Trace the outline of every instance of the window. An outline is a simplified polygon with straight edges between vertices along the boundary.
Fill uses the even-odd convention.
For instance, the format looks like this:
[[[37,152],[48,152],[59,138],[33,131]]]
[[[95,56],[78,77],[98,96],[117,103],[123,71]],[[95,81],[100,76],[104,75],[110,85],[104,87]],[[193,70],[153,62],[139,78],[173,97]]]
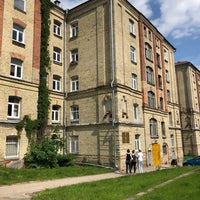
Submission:
[[[161,67],[161,65],[160,56],[157,52],[156,57],[157,55],[157,65],[160,69]]]
[[[158,137],[157,128],[157,122],[153,117],[152,120],[151,118],[149,122],[150,124],[150,136],[153,137]]]
[[[170,82],[169,73],[167,69],[166,71],[166,81],[169,82]]]
[[[164,60],[167,61],[168,61],[168,52],[165,48],[164,50]]]
[[[153,69],[148,66],[146,68],[146,73],[147,83],[152,84],[154,84],[154,74]]]
[[[167,155],[167,144],[163,144],[162,147],[163,155]]]
[[[60,36],[61,36],[61,22],[57,21],[59,20],[54,20],[54,24],[53,29],[55,35]]]
[[[60,106],[56,105],[53,105],[52,108],[52,122],[55,123],[59,123],[60,121]]]
[[[19,119],[20,115],[20,102],[19,98],[14,96],[10,96],[8,102],[8,111],[7,115],[8,113],[8,118],[14,118]]]
[[[141,149],[140,146],[140,136],[141,135],[137,134],[135,136],[135,150],[139,151],[137,150]]]
[[[11,58],[10,71],[10,76],[14,78],[18,78],[21,79],[22,77],[22,63],[24,63],[20,60],[13,58]]]
[[[170,103],[171,99],[171,95],[169,90],[167,90],[167,99]]]
[[[19,147],[18,137],[16,136],[7,136],[6,139],[6,152],[5,154],[6,158],[16,158],[18,157]]]
[[[132,62],[136,62],[136,49],[135,48],[131,46],[130,49],[130,58]]]
[[[161,127],[162,137],[164,137],[165,139],[166,135],[165,126],[165,122],[161,122]]]
[[[145,57],[150,60],[152,60],[152,47],[147,43],[145,43]]]
[[[150,30],[148,33],[149,37],[150,42],[152,39],[152,34]]]
[[[134,122],[139,122],[139,105],[138,104],[134,104],[133,106],[134,118]]]
[[[149,91],[148,94],[148,104],[149,108],[155,108],[155,94],[153,92]]]
[[[57,47],[54,47],[53,50],[53,59],[56,63],[57,62],[61,63],[61,49]]]
[[[79,77],[75,76],[71,78],[71,90],[72,92],[77,91],[78,91],[79,87],[79,83],[78,78]]]
[[[174,135],[172,134],[170,134],[171,146],[174,147],[174,142],[175,144],[174,139]]]
[[[70,54],[70,62],[73,63],[77,63],[78,61],[78,49],[75,49],[71,51]]]
[[[12,40],[20,43],[24,43],[24,28],[16,24],[13,24],[12,36]]]
[[[16,8],[20,10],[25,11],[25,0],[14,0],[14,8]]]
[[[137,75],[133,74],[132,75],[132,88],[135,90],[137,90]]]
[[[160,109],[163,110],[164,110],[164,102],[162,97],[160,97]]]
[[[77,22],[72,24],[71,23],[70,30],[70,38],[77,37],[78,35],[78,23]]]
[[[72,107],[71,105],[71,121],[78,121],[79,119],[79,107],[77,105],[73,105]]]
[[[129,143],[130,142],[129,137],[129,132],[122,132],[122,143]]]
[[[162,79],[161,75],[158,75],[158,84],[160,89],[162,89]]]
[[[169,112],[169,126],[173,126],[172,113],[173,112]]]
[[[129,30],[131,35],[135,35],[135,31],[134,22],[133,20],[129,20]]]
[[[56,91],[61,91],[61,78],[57,75],[53,75],[53,90]]]
[[[70,153],[78,153],[78,136],[70,136],[69,140],[70,146],[69,144],[70,148]]]
[[[144,25],[144,36],[147,37],[147,29]]]

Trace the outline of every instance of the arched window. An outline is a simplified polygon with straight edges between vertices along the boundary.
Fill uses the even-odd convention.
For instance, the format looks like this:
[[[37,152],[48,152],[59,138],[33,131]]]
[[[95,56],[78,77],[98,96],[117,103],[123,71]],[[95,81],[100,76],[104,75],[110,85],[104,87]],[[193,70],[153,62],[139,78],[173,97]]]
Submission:
[[[148,66],[146,68],[146,75],[147,83],[152,84],[154,84],[154,73],[152,68]]]
[[[148,94],[148,104],[149,108],[155,108],[155,94],[151,91],[149,91]]]
[[[149,121],[150,129],[150,137],[158,137],[157,124],[157,120],[153,118],[152,117]]]
[[[152,60],[152,48],[150,44],[146,43],[145,44],[145,55],[147,59]]]

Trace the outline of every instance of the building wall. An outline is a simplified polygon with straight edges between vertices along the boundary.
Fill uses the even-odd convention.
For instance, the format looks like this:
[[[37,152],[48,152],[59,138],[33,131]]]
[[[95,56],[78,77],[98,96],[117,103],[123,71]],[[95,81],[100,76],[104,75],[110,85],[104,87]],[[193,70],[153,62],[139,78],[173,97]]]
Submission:
[[[33,119],[37,119],[37,99],[38,93],[39,67],[39,61],[37,58],[33,67],[33,58],[39,56],[39,52],[33,52],[34,47],[40,47],[40,42],[33,39],[37,36],[40,40],[40,32],[34,31],[35,27],[40,21],[40,14],[36,11],[40,6],[40,1],[36,1],[28,3],[24,11],[23,11],[14,7],[14,1],[4,1],[1,5],[1,15],[3,14],[1,22],[0,47],[1,51],[0,56],[0,104],[5,106],[0,106],[0,138],[1,142],[0,149],[0,161],[6,160],[6,162],[15,159],[22,159],[27,149],[27,140],[24,130],[18,139],[18,151],[16,156],[12,157],[6,157],[6,138],[9,136],[17,136],[17,132],[15,128],[16,123],[23,119],[24,115],[29,115]],[[9,96],[15,97],[19,98],[19,104],[18,111],[19,115],[16,117],[8,117],[8,108]],[[11,58],[18,59],[22,61],[22,65],[21,78],[17,78],[16,76],[10,76],[11,68]],[[13,24],[17,24],[24,28],[24,42],[19,42],[13,41],[12,36]],[[35,22],[35,19],[39,20],[39,21]]]

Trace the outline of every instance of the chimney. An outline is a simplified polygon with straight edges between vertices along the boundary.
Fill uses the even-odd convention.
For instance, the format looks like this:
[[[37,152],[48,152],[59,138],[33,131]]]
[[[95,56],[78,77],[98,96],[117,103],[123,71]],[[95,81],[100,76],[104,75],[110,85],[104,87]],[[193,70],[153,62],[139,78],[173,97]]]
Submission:
[[[60,5],[60,1],[59,0],[55,0],[54,3],[55,5],[59,6]]]

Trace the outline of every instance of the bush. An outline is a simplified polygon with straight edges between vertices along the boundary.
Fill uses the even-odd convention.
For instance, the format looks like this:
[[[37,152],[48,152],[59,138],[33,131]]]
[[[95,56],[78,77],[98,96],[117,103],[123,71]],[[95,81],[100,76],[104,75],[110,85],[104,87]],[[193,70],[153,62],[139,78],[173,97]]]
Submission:
[[[74,165],[74,155],[70,154],[63,155],[59,154],[58,156],[57,154],[57,161],[59,162],[57,162],[60,167],[70,166]]]

